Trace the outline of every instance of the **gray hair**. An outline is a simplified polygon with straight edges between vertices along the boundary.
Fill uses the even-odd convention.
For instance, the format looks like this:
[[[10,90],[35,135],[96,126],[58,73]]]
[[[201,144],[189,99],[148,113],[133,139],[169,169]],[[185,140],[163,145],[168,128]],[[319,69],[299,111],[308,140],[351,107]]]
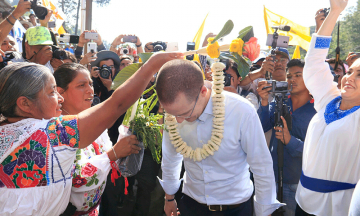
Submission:
[[[0,113],[5,117],[18,117],[16,113],[17,99],[22,96],[24,96],[32,101],[36,101],[39,92],[45,89],[46,84],[52,74],[48,68],[42,65],[32,63],[22,62],[10,64],[1,70],[0,71]]]

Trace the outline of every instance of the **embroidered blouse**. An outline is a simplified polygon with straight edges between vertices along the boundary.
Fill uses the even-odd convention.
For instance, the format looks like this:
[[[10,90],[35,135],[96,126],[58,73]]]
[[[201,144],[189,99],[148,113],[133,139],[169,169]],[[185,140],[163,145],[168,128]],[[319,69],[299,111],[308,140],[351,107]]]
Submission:
[[[112,142],[111,142],[106,129],[92,144],[87,147],[83,149],[79,149],[76,151],[75,170],[73,174],[73,180],[72,185],[73,185],[71,193],[70,201],[73,205],[77,207],[77,211],[87,212],[99,202],[100,198],[104,191],[106,183],[107,177],[111,169],[110,160],[106,152],[112,147]],[[98,215],[98,211],[99,205],[97,208],[93,210],[88,214],[84,215]]]
[[[339,110],[341,96],[340,92],[337,88],[337,83],[334,82],[329,67],[325,61],[331,39],[331,37],[321,36],[314,34],[311,41],[309,50],[305,59],[304,76],[305,84],[314,98],[314,106],[317,112],[310,122],[304,143],[302,167],[304,175],[312,178],[354,184],[356,184],[360,178],[360,135],[359,131],[360,115],[360,110],[356,107],[346,111]],[[348,215],[350,202],[354,189],[343,190],[327,193],[320,193],[304,188],[300,181],[296,194],[296,201],[303,210],[310,214],[331,216],[344,215]]]
[[[0,126],[0,215],[4,216],[9,215],[60,215],[66,208],[69,201],[71,189],[71,177],[76,151],[79,146],[79,140],[78,121],[76,116],[63,116],[58,118],[54,118],[50,120],[41,120],[28,118],[11,124]]]

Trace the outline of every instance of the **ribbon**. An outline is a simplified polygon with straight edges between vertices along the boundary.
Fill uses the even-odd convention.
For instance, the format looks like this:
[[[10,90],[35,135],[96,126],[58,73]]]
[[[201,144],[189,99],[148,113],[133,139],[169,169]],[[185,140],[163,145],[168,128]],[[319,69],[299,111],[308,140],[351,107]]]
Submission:
[[[112,169],[111,174],[111,181],[114,185],[115,186],[116,186],[115,181],[117,179],[122,176],[120,171],[120,176],[117,171],[118,171],[118,167],[116,163],[117,162],[111,161],[110,161]],[[125,184],[124,193],[126,195],[128,195],[128,189],[127,189],[129,185],[127,177],[124,177]]]

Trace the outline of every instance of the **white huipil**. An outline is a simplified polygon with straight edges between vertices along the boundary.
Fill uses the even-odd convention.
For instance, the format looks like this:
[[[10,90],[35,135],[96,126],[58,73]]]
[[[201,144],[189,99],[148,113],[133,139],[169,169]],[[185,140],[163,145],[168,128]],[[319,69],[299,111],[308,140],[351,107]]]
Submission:
[[[304,144],[302,169],[305,176],[318,179],[354,184],[360,179],[360,109],[353,112],[340,111],[346,113],[345,117],[336,120],[328,124],[326,123],[324,114],[328,104],[341,95],[337,87],[337,83],[333,83],[333,78],[328,65],[325,61],[331,37],[321,36],[314,34],[305,60],[304,77],[305,84],[314,98],[315,108],[317,113],[310,122]],[[347,215],[353,191],[353,189],[343,190],[327,193],[323,193],[317,192],[304,188],[300,180],[296,195],[296,201],[303,210],[310,214],[328,216],[340,216]]]

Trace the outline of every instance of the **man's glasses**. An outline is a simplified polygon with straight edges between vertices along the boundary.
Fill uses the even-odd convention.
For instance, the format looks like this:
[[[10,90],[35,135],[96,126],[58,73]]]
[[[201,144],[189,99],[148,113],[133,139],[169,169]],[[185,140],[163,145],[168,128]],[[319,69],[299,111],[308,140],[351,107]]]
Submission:
[[[176,117],[186,119],[190,119],[191,118],[197,103],[199,96],[201,92],[201,88],[200,91],[196,98],[194,106],[189,116],[185,117],[180,115],[181,116],[174,116]]]

